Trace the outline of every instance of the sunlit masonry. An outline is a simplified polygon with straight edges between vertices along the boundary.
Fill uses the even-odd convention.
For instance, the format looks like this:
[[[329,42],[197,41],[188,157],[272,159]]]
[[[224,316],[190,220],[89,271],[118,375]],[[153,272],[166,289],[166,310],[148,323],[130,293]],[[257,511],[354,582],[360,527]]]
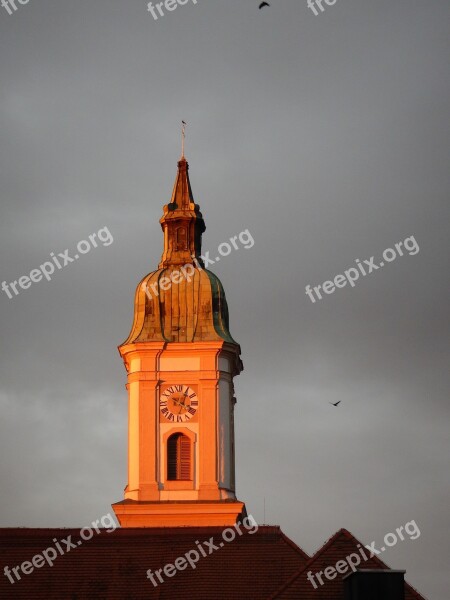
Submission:
[[[141,280],[135,292],[134,318],[129,336],[119,348],[127,373],[128,409],[128,476],[123,498],[112,505],[121,527],[110,532],[104,531],[77,546],[81,531],[74,529],[2,529],[0,550],[3,568],[17,565],[20,578],[0,577],[0,597],[50,600],[95,598],[116,599],[237,599],[423,600],[422,596],[404,581],[404,571],[389,569],[380,559],[382,540],[371,550],[345,529],[340,529],[311,557],[274,525],[261,525],[252,533],[241,525],[248,515],[245,503],[237,496],[235,470],[239,455],[235,442],[234,421],[240,417],[232,380],[243,371],[240,346],[231,334],[224,288],[216,275],[201,266],[201,247],[205,224],[190,185],[188,164],[183,152],[179,160],[173,193],[160,221],[163,232],[163,252],[157,268]],[[194,566],[181,564],[180,557],[204,543],[218,545],[225,528],[240,528],[242,533],[216,551],[200,556]],[[33,557],[70,534],[75,547],[55,561],[53,566],[33,562]],[[193,264],[194,275],[150,297],[146,289],[186,264]],[[147,570],[160,571],[156,586],[146,577]],[[408,540],[407,525],[391,535]],[[239,402],[258,402],[255,398],[239,398]],[[59,502],[55,495],[49,495],[48,502]]]

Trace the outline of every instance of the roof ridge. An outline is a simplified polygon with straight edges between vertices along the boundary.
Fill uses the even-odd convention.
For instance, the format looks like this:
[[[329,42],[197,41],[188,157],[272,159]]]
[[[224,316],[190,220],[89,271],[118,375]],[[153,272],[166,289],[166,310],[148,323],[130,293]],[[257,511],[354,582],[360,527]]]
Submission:
[[[418,600],[428,600],[410,584],[405,580],[405,585],[410,592],[412,593],[415,598],[418,598]]]
[[[287,580],[268,600],[276,600],[280,594],[290,587],[298,577],[308,569],[326,549],[328,549],[340,535],[344,535],[348,539],[357,543],[358,544],[363,545],[361,541],[345,528],[342,528],[337,531],[313,554],[308,562],[304,565]],[[427,600],[406,581],[404,583],[414,596],[420,600]],[[369,557],[372,559],[382,567],[386,567],[389,571],[393,569],[386,563],[385,563],[375,555]]]
[[[325,550],[338,535],[345,532],[346,538],[349,533],[346,529],[341,529],[336,532],[320,547],[316,551],[310,558],[307,563],[291,576],[268,600],[274,600],[283,592],[290,587],[290,586],[313,562],[317,557],[320,554]]]
[[[281,534],[281,536],[285,542],[289,545],[297,552],[298,552],[305,558],[309,561],[311,557],[299,546],[292,540],[282,531],[280,526],[278,526]]]

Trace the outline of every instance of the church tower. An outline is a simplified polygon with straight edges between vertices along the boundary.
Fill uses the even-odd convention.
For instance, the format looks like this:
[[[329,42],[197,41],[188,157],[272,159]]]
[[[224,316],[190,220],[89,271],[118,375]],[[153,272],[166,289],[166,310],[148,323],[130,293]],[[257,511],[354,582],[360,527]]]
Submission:
[[[245,506],[235,498],[234,399],[233,378],[243,370],[239,347],[229,332],[228,311],[224,290],[220,280],[204,267],[201,257],[202,235],[206,228],[199,207],[194,201],[188,174],[189,166],[182,152],[170,203],[165,205],[160,223],[164,234],[164,248],[158,268],[145,277],[138,285],[135,296],[134,320],[129,337],[119,348],[128,376],[128,479],[124,500],[112,506],[122,527],[231,526],[245,516]]]

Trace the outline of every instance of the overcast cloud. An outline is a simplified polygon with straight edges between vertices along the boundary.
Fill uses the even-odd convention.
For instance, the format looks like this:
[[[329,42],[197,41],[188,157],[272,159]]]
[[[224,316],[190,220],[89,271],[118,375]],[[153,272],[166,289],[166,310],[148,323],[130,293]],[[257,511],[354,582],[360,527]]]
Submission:
[[[398,544],[382,557],[393,568],[406,569],[408,581],[431,600],[447,600],[449,586],[449,348],[448,344],[449,204],[449,83],[448,66],[450,7],[448,0],[339,0],[316,17],[302,0],[275,0],[260,12],[257,0],[197,0],[155,21],[143,1],[95,0],[31,0],[11,16],[0,6],[0,117],[1,281],[12,282],[49,259],[106,226],[115,242],[97,248],[11,299],[1,291],[0,454],[0,526],[82,526],[107,513],[111,503],[121,500],[126,479],[126,373],[116,347],[127,337],[132,323],[134,290],[141,277],[157,266],[163,247],[159,219],[171,193],[180,150],[179,121],[188,121],[186,149],[194,195],[205,217],[204,249],[214,255],[218,245],[247,228],[255,240],[254,248],[235,251],[211,268],[221,279],[227,292],[232,336],[241,344],[245,370],[236,381],[237,492],[257,521],[270,523],[275,524],[310,554],[343,526],[367,544],[413,519],[422,531],[419,539]],[[313,304],[305,293],[305,285],[316,286],[373,255],[378,262],[384,249],[413,235],[421,251],[404,256]]]

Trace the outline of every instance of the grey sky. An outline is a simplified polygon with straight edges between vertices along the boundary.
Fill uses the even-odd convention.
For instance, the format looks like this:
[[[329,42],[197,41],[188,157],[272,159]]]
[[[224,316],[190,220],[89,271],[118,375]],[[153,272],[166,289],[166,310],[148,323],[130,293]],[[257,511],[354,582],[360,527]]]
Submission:
[[[171,193],[180,149],[179,122],[188,121],[187,153],[194,196],[205,217],[204,249],[216,257],[218,245],[247,228],[255,240],[254,248],[237,250],[210,268],[221,278],[228,296],[232,336],[241,344],[245,369],[236,382],[238,402],[236,417],[238,495],[258,521],[263,522],[263,501],[266,497],[266,522],[275,523],[309,553],[343,526],[369,544],[414,518],[423,534],[418,540],[401,542],[382,556],[391,567],[407,569],[407,579],[431,600],[446,600],[449,587],[449,394],[448,367],[449,95],[448,50],[450,6],[446,0],[340,1],[315,17],[303,0],[271,0],[272,7],[258,11],[258,0],[199,0],[153,21],[144,1],[93,0],[32,0],[10,16],[0,6],[0,117],[1,281],[12,282],[50,258],[106,226],[115,238],[112,246],[101,246],[10,300],[1,291],[0,453],[0,526],[82,526],[107,513],[111,503],[122,499],[126,476],[126,373],[116,348],[130,333],[135,285],[160,259],[163,238],[158,221]],[[313,304],[305,294],[305,285],[318,285],[373,255],[378,263],[383,250],[413,234],[421,252],[401,257],[379,270]]]

